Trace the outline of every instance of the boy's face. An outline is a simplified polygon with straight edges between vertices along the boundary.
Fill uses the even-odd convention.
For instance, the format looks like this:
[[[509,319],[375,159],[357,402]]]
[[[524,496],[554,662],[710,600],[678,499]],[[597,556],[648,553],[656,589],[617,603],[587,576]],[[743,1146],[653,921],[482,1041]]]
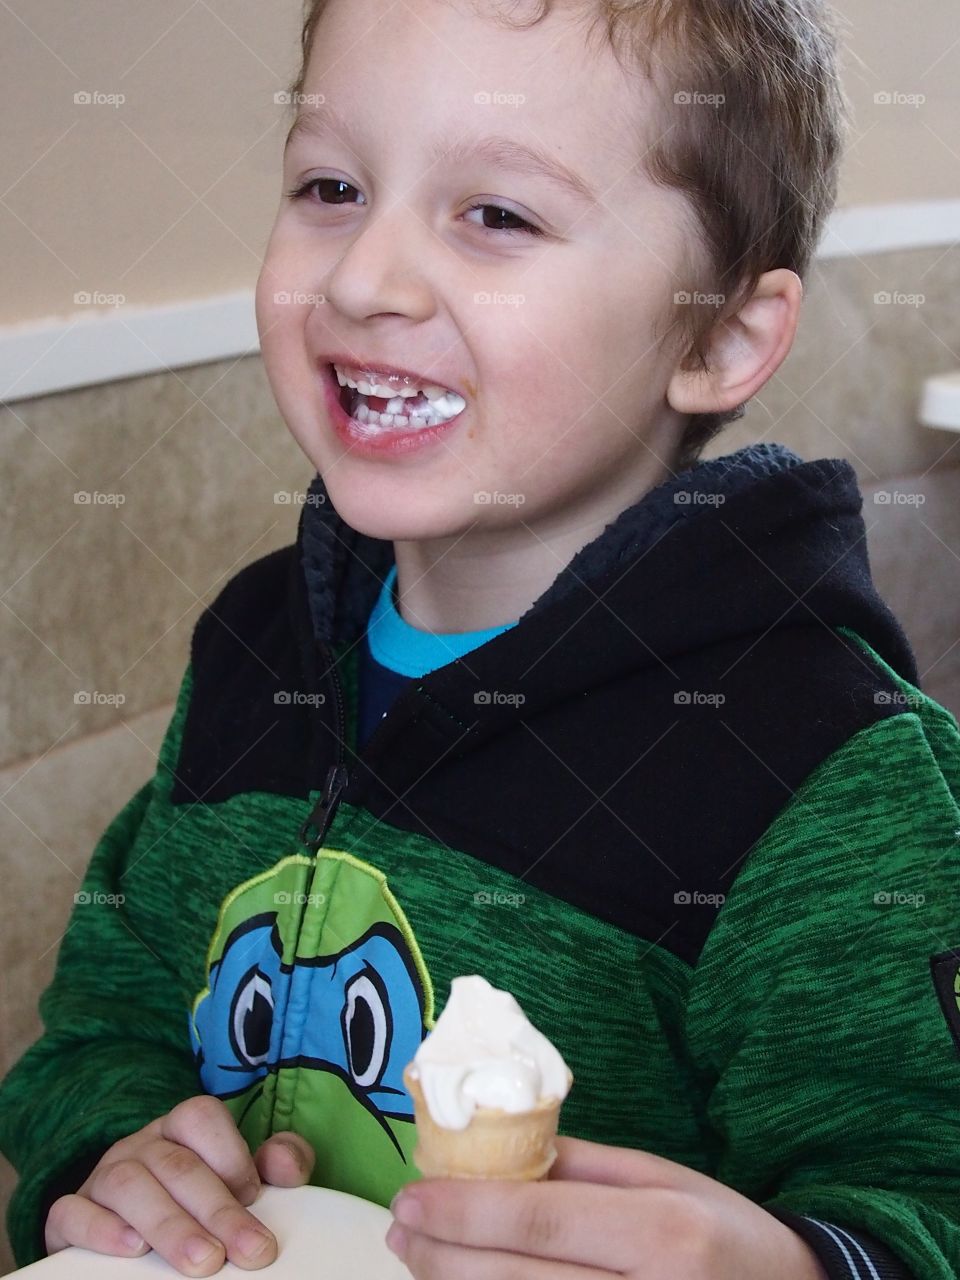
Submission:
[[[690,222],[681,195],[655,186],[643,175],[641,138],[651,86],[622,72],[600,29],[586,45],[586,25],[565,7],[526,31],[512,29],[450,0],[332,0],[316,30],[300,112],[315,116],[321,101],[351,125],[293,140],[284,160],[284,192],[322,177],[300,200],[283,197],[257,287],[257,316],[266,371],[284,420],[326,483],[333,504],[349,524],[372,536],[398,540],[454,537],[469,529],[539,529],[539,534],[606,523],[667,474],[683,420],[666,402],[666,389],[679,355],[672,340],[662,344]],[[405,455],[359,456],[335,432],[324,386],[331,355],[349,352],[357,365],[399,365],[463,392],[467,408],[429,443]],[[578,175],[596,202],[592,204],[520,161],[513,167],[469,151],[470,144],[498,135],[540,149]],[[468,154],[434,158],[442,138],[444,149],[461,143]]]

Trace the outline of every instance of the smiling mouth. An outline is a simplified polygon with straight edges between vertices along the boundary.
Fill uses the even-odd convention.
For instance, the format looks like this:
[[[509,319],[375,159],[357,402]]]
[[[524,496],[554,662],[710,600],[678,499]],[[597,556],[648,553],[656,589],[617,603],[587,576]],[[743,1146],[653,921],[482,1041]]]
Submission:
[[[451,421],[466,409],[466,401],[455,392],[449,391],[439,398],[430,399],[422,391],[413,396],[382,397],[364,393],[349,384],[341,385],[335,368],[332,364],[328,366],[328,374],[336,386],[340,404],[346,414],[372,433],[401,430],[413,432],[442,425]]]

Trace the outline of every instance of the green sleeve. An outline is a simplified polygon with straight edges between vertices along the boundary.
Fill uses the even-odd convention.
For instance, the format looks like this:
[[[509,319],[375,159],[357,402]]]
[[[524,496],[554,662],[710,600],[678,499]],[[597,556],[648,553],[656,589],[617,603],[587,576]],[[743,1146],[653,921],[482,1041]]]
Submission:
[[[160,940],[136,936],[123,897],[125,869],[137,860],[139,838],[159,788],[169,787],[170,761],[176,761],[182,722],[190,692],[190,670],[188,666],[155,776],[128,801],[98,841],[73,907],[66,932],[61,941],[54,977],[38,1001],[44,1031],[0,1083],[0,1148],[20,1175],[8,1210],[7,1225],[17,1265],[24,1266],[43,1256],[43,1223],[39,1220],[45,1189],[89,1150],[104,1149],[201,1090],[186,1033],[185,1002],[177,977],[163,960]]]
[[[951,713],[905,684],[910,709],[860,731],[810,776],[750,853],[717,917],[693,975],[686,1030],[707,1093],[709,1121],[721,1150],[716,1177],[759,1203],[871,1234],[923,1280],[954,1280],[960,1272],[960,1013],[952,975],[949,1001],[938,995],[931,961],[940,955],[955,976],[960,950],[960,731]]]

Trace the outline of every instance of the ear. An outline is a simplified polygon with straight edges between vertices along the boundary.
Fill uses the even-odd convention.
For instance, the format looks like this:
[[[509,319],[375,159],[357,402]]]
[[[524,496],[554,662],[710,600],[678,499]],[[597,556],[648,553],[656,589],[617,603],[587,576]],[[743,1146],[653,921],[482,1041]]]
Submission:
[[[709,336],[707,347],[708,370],[684,371],[677,368],[668,384],[667,399],[673,409],[683,414],[724,412],[750,400],[783,362],[794,341],[803,293],[802,281],[795,272],[782,267],[762,275],[752,296],[735,314],[717,322]]]

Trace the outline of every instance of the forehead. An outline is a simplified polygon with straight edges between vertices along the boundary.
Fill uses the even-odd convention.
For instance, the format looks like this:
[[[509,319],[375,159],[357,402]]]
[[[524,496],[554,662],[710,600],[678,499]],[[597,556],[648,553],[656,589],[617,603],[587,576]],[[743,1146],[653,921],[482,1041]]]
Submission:
[[[600,166],[609,182],[636,166],[646,146],[645,121],[653,116],[653,86],[636,71],[624,71],[610,46],[595,0],[559,3],[536,24],[520,28],[505,21],[503,3],[481,0],[329,0],[315,29],[304,85],[309,101],[322,103],[314,124],[327,123],[346,143],[387,135],[417,142],[419,154],[429,162],[444,154],[453,158],[489,138],[488,154],[507,151],[510,139],[535,144],[594,182]],[[514,23],[527,20],[540,9],[539,0],[506,9]],[[341,129],[346,120],[352,125],[352,137]]]

